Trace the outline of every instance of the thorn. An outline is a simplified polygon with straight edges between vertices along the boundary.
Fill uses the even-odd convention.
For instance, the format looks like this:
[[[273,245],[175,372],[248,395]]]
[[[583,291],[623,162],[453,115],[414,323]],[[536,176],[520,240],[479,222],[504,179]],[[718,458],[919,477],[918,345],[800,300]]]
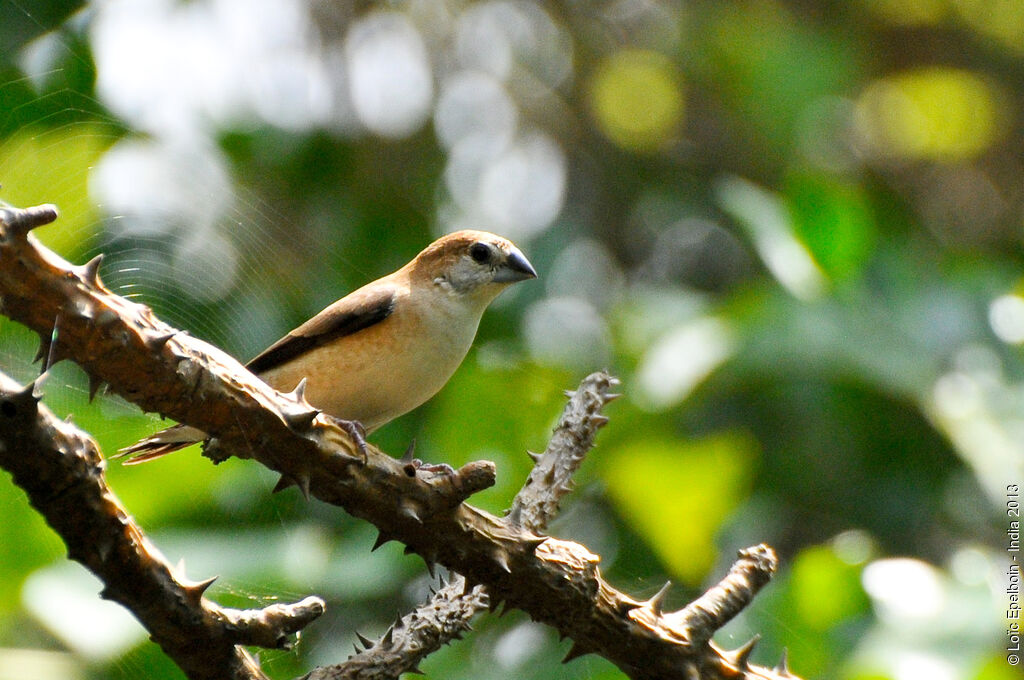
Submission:
[[[624,616],[634,609],[640,607],[644,604],[626,596],[623,596],[622,599],[617,600],[615,603],[616,608],[619,613]]]
[[[428,572],[431,578],[436,578],[436,562],[435,562],[424,557],[425,564]]]
[[[394,627],[389,627],[382,639],[382,645],[389,648],[393,645],[393,641]]]
[[[672,585],[672,581],[667,581],[657,593],[648,600],[643,603],[643,605],[649,607],[657,617],[661,615],[665,598]]]
[[[522,513],[523,509],[521,504],[515,501],[506,519],[509,525],[515,528],[522,528]]]
[[[522,538],[522,542],[531,552],[535,550],[549,538],[546,536],[535,535]]]
[[[204,594],[209,587],[217,580],[218,576],[215,576],[200,582],[184,584],[181,586],[185,591],[186,596],[196,605],[200,603]]]
[[[494,553],[494,560],[503,571],[511,575],[512,571],[509,564],[507,553],[503,550],[500,549]]]
[[[578,642],[574,642],[569,651],[563,659],[561,663],[565,664],[575,659],[590,653],[590,650],[586,648]]]
[[[85,265],[77,269],[79,274],[85,283],[96,288],[102,288],[102,283],[99,278],[99,269],[104,257],[102,253],[89,260]]]
[[[308,474],[303,473],[296,476],[296,482],[303,496],[307,502],[310,500],[310,479]]]
[[[360,648],[358,644],[354,644],[354,649],[356,654],[360,654],[363,650]]]
[[[17,392],[13,393],[12,398],[4,402],[4,414],[10,416],[15,415],[19,407],[34,411],[38,405],[39,399],[37,395],[37,381],[33,381],[28,383]],[[10,404],[15,408],[9,413],[8,411],[7,404]]]
[[[146,338],[145,342],[148,348],[153,351],[158,351],[165,345],[177,334],[177,330],[169,332],[152,335]]]
[[[423,523],[419,513],[410,503],[402,503],[398,509],[398,514],[414,521],[419,524]]]
[[[539,462],[543,456],[543,453],[539,453],[530,451],[531,450],[526,450],[527,455],[529,456],[531,460],[535,463]]]
[[[52,374],[48,370],[44,370],[31,384],[32,388],[32,397],[38,402],[43,397],[43,387]]]
[[[791,674],[788,665],[788,651],[784,647],[780,660],[774,669],[777,674],[784,677],[789,677]]]
[[[618,399],[623,396],[622,393],[606,393],[603,398],[604,403],[608,403]]]
[[[606,425],[609,421],[608,417],[600,414],[596,414],[590,417],[591,424],[592,422],[595,427],[602,427]]]
[[[288,394],[301,403],[306,401],[304,394],[307,382],[307,378],[303,377],[292,391]]]
[[[409,673],[417,675],[425,675],[425,673],[421,670],[420,670],[418,666],[415,666],[403,672],[408,673]]]
[[[760,639],[760,634],[755,634],[746,644],[729,653],[730,660],[740,671],[746,671],[749,667],[749,659],[753,651]]]
[[[296,485],[296,483],[294,479],[286,475],[282,474],[280,478],[271,493],[278,493],[286,489]]]
[[[97,393],[104,383],[103,380],[94,375],[90,374],[88,378],[89,380],[89,401],[92,402]]]
[[[416,446],[416,440],[414,437],[410,442],[400,461],[405,464],[411,464],[414,459],[414,455]]]
[[[576,390],[564,390],[563,393],[566,398],[571,399],[576,395]]]
[[[283,411],[282,415],[285,422],[291,429],[307,429],[320,413],[319,409],[312,408],[292,411]]]
[[[362,635],[357,631],[354,632],[359,641],[361,642],[365,649],[371,648],[374,644],[374,642]]]
[[[385,534],[383,531],[380,531],[371,549],[371,552],[375,551],[383,545],[393,539]]]

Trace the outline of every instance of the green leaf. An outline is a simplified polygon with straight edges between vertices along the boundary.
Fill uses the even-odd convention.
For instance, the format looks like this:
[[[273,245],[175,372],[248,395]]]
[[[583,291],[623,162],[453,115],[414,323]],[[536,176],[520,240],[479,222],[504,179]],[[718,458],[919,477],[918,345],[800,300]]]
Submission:
[[[699,584],[718,557],[714,539],[719,527],[747,496],[757,460],[758,444],[749,435],[732,431],[713,435],[697,441],[639,440],[604,454],[601,470],[610,494],[618,509],[647,541],[671,572],[687,584]]]
[[[859,186],[822,175],[805,173],[799,173],[790,177],[787,198],[795,232],[813,255],[816,261],[834,281],[841,281],[857,274],[873,251],[877,235],[868,200]]]

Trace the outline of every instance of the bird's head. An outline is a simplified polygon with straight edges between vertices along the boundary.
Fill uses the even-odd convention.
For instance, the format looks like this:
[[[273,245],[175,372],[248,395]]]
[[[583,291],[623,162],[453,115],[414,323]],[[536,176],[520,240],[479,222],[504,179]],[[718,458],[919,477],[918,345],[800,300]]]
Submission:
[[[463,230],[443,236],[425,249],[410,264],[413,276],[429,278],[433,284],[440,287],[450,295],[465,299],[477,300],[486,305],[506,287],[512,283],[537,277],[536,271],[520,250],[509,240],[487,232],[471,230]]]

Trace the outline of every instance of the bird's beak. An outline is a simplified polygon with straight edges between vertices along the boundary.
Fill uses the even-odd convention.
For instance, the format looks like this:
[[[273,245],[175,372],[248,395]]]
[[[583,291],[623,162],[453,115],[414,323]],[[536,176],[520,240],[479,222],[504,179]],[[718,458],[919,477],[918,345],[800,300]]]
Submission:
[[[521,251],[514,247],[508,252],[504,263],[495,271],[493,281],[499,283],[512,283],[537,277],[536,271]]]

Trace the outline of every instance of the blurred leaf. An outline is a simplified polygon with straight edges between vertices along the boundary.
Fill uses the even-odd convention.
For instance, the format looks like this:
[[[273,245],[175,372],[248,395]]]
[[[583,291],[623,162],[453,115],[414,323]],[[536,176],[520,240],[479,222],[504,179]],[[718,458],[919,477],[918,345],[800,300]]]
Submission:
[[[790,591],[794,602],[795,612],[807,626],[817,631],[824,631],[852,617],[866,612],[870,603],[860,584],[860,567],[843,562],[836,555],[831,546],[819,545],[804,550],[793,560]]]
[[[1020,677],[1019,671],[1009,664],[1003,653],[992,656],[982,663],[978,669],[976,675],[966,676],[972,680],[1015,680]]]
[[[824,269],[832,280],[841,281],[859,273],[872,252],[876,238],[875,227],[868,203],[863,191],[856,185],[819,175],[799,173],[790,176],[786,197],[795,232],[812,253],[816,262]]]
[[[0,524],[0,544],[4,549],[0,554],[0,616],[16,611],[20,606],[20,593],[23,582],[28,574],[64,555],[64,544],[46,524],[42,517],[32,509],[23,491],[10,483],[10,477],[4,473],[0,478],[0,514],[4,519]]]
[[[83,124],[51,129],[39,126],[24,128],[0,144],[0,177],[3,183],[0,198],[17,207],[28,207],[45,203],[56,204],[62,216],[54,223],[38,228],[34,232],[43,243],[65,258],[78,265],[82,254],[89,251],[91,238],[95,236],[96,207],[88,197],[88,169],[95,164],[110,142],[109,129]]]
[[[757,459],[758,444],[751,437],[739,432],[725,432],[694,441],[680,442],[639,439],[602,453],[601,472],[611,496],[620,511],[649,543],[672,573],[688,584],[699,584],[717,557],[714,539],[720,524],[744,499],[751,483]]]

